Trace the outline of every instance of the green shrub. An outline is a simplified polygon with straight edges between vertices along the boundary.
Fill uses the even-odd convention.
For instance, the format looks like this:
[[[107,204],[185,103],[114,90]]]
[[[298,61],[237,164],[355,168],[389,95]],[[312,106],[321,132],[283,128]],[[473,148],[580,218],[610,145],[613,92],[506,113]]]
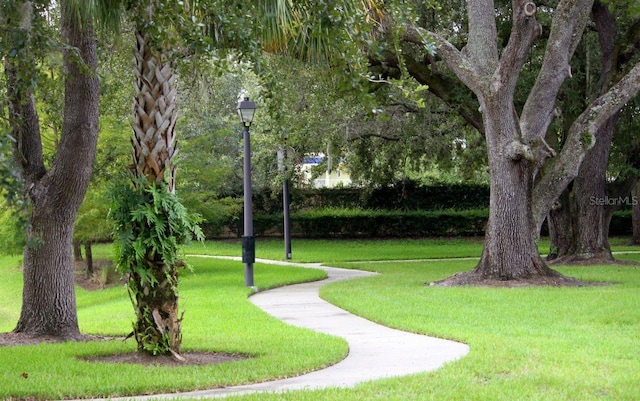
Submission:
[[[614,212],[609,229],[609,234],[618,236],[625,235],[632,235],[632,210],[621,210]]]
[[[291,211],[300,211],[314,209],[362,209],[385,210],[463,210],[488,208],[489,202],[489,186],[478,184],[443,184],[424,186],[412,181],[405,181],[389,186],[364,190],[360,188],[329,188],[309,189],[291,188]],[[255,214],[277,214],[283,211],[282,194],[268,190],[253,193],[253,205]],[[241,197],[242,193],[235,196]]]
[[[308,238],[354,238],[415,237],[453,236],[478,236],[484,234],[484,226],[488,217],[488,210],[482,209],[459,211],[453,210],[431,211],[390,211],[351,209],[337,209],[333,208],[293,213],[291,219],[292,235]],[[282,215],[259,215],[254,218],[255,231],[257,235],[264,235],[270,233],[282,234]]]

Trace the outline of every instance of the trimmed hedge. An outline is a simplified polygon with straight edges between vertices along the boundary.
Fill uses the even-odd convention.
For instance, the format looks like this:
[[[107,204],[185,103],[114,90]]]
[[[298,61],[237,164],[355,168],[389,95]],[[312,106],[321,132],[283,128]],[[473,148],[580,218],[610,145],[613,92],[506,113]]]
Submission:
[[[412,181],[408,181],[385,187],[368,189],[348,188],[292,189],[290,206],[292,211],[327,209],[406,210],[459,210],[482,209],[489,208],[489,185],[461,184],[443,184],[427,186],[422,186]],[[255,214],[272,214],[279,213],[283,210],[282,194],[269,191],[254,193],[253,200]]]
[[[291,231],[293,236],[309,238],[367,238],[400,237],[461,236],[479,236],[484,234],[484,226],[488,217],[488,209],[457,211],[453,210],[437,211],[384,211],[344,209],[322,209],[324,210],[298,212],[291,215]],[[260,236],[283,235],[283,214],[274,214],[266,215],[262,214],[254,216],[254,235]],[[242,236],[243,222],[236,220],[228,225],[228,232],[234,236]]]
[[[371,191],[364,208],[369,209],[404,210],[462,210],[485,209],[489,207],[490,189],[488,185],[464,184],[442,184],[426,186],[417,185],[413,180],[388,187],[377,188]]]
[[[346,237],[350,238],[359,237],[370,238],[393,237],[423,237],[446,236],[474,236],[483,235],[485,226],[488,216],[488,210],[484,210],[446,211],[410,211],[406,212],[396,211],[352,210],[307,212],[297,213],[292,216],[292,232],[307,238]]]
[[[483,236],[488,213],[490,190],[488,185],[472,184],[444,184],[423,186],[413,181],[403,181],[387,187],[362,189],[350,188],[291,189],[292,235],[301,237],[318,238],[351,237],[413,237],[436,236]],[[263,191],[254,194],[253,202],[254,220],[254,232],[256,236],[282,235],[283,230],[282,213],[283,208],[282,193]],[[224,213],[217,219],[201,225],[207,235],[237,237],[242,235],[243,226],[241,213],[237,209],[230,213]],[[622,210],[614,213],[610,227],[610,235],[630,235],[632,231],[631,210]],[[547,235],[547,228],[545,223],[542,234]]]
[[[609,231],[609,235],[622,236],[632,235],[632,210],[621,210],[619,211],[615,211],[612,217],[610,224]]]
[[[352,209],[324,209],[321,210],[297,212],[291,214],[292,235],[296,237],[313,238],[373,238],[394,237],[401,238],[467,236],[483,236],[486,222],[488,218],[488,209],[425,211],[383,211]],[[281,236],[283,232],[283,214],[254,215],[254,232],[256,236]],[[616,211],[613,216],[610,227],[610,235],[632,235],[631,211]],[[241,237],[243,228],[243,221],[236,217],[227,220],[225,227],[208,227],[211,223],[202,224],[202,229],[209,233],[225,231],[227,237]],[[547,235],[546,224],[543,228],[543,235]]]

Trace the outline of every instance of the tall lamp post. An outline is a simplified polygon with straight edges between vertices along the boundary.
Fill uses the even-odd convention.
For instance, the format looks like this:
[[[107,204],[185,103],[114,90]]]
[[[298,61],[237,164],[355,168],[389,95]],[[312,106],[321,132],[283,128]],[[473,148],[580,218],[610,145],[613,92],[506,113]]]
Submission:
[[[284,177],[283,184],[283,228],[285,248],[285,259],[287,260],[292,259],[291,242],[290,206],[289,183],[286,168],[286,160],[287,156],[286,149],[286,137],[285,139],[285,143],[278,152],[278,165],[280,172]]]
[[[242,101],[238,102],[237,110],[243,126],[244,158],[244,221],[244,233],[242,239],[242,260],[245,266],[244,270],[245,284],[248,287],[254,287],[253,266],[255,262],[255,239],[253,231],[252,200],[251,165],[250,135],[249,131],[256,108],[256,104],[245,97]]]

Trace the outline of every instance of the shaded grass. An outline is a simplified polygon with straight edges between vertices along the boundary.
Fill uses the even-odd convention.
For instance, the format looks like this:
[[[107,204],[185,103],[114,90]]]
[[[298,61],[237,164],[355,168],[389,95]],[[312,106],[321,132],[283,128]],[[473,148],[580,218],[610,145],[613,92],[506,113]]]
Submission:
[[[253,358],[218,365],[171,368],[102,363],[81,361],[77,358],[135,351],[135,342],[118,340],[101,342],[52,344],[0,348],[0,398],[27,398],[52,399],[70,397],[101,397],[159,392],[171,392],[216,387],[267,380],[295,375],[337,362],[346,355],[347,347],[344,340],[287,325],[263,312],[248,301],[249,290],[244,287],[242,263],[190,257],[194,270],[184,274],[180,284],[181,307],[185,312],[183,324],[183,352],[191,350],[248,354]],[[78,314],[82,332],[118,336],[125,336],[131,329],[133,311],[125,289],[118,287],[96,292],[88,292],[77,288]],[[323,271],[256,264],[256,281],[263,287],[274,287],[285,283],[314,280],[325,276]],[[16,259],[0,259],[0,271],[3,276],[0,286],[1,301],[9,300],[20,292],[17,284],[21,278]],[[14,301],[0,304],[0,331],[12,331],[19,314],[19,303]]]

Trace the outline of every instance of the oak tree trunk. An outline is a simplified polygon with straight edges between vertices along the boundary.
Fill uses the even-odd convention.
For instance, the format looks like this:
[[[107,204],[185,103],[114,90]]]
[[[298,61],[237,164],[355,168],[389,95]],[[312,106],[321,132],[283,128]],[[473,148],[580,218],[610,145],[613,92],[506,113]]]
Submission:
[[[21,121],[15,131],[20,141],[16,149],[16,160],[22,168],[27,192],[31,201],[30,227],[28,233],[28,243],[24,251],[24,284],[21,314],[15,330],[33,336],[50,335],[71,339],[79,338],[74,286],[74,271],[72,239],[75,218],[87,188],[95,155],[98,129],[98,81],[95,73],[97,62],[94,34],[90,23],[79,24],[75,17],[63,12],[61,18],[63,38],[70,48],[62,52],[66,71],[63,127],[61,140],[49,171],[44,170],[39,129],[24,129],[25,125],[38,125],[33,96],[23,94],[11,97],[14,109],[29,108],[15,121]],[[24,85],[17,88],[18,92],[26,90]]]
[[[546,265],[539,253],[535,236],[536,231],[532,211],[533,172],[535,167],[532,162],[510,151],[512,138],[517,137],[517,122],[512,104],[502,101],[498,96],[482,103],[484,124],[488,133],[494,133],[487,136],[487,146],[489,158],[490,180],[490,204],[489,219],[486,229],[484,246],[480,261],[474,270],[453,276],[436,283],[442,285],[462,285],[492,282],[515,281],[535,281],[542,278],[566,279]]]
[[[589,260],[597,262],[614,261],[608,241],[609,225],[613,210],[608,201],[606,173],[613,134],[620,114],[616,112],[599,127],[595,135],[596,140],[594,146],[586,153],[577,175],[573,182],[570,200],[570,212],[571,224],[556,226],[558,232],[564,231],[561,236],[571,238],[571,245],[564,255],[560,254],[557,263],[583,263]],[[615,52],[617,31],[616,19],[606,4],[596,0],[593,6],[592,13],[594,22],[597,28],[599,43],[601,52],[599,94],[606,93],[617,71]],[[558,245],[553,243],[552,237],[552,249]]]
[[[30,221],[29,239],[38,241],[35,245],[25,247],[24,256],[24,277],[23,300],[20,318],[14,331],[34,336],[50,335],[68,339],[77,339],[80,335],[77,318],[74,284],[75,280],[74,266],[71,251],[72,230],[75,218],[75,211],[46,196],[32,197],[33,209]]]
[[[563,262],[580,261],[591,259],[602,261],[613,261],[608,239],[608,235],[611,212],[606,185],[606,174],[612,137],[617,119],[617,115],[610,119],[598,130],[596,144],[586,155],[578,175],[574,180],[572,200],[575,206],[575,213],[573,217],[573,223],[574,245]]]
[[[533,233],[535,233],[531,210],[531,180],[532,175],[530,162],[523,160],[515,161],[504,158],[499,158],[493,162],[491,177],[490,214],[485,236],[485,242],[481,259],[474,271],[474,275],[483,280],[522,280],[541,276],[556,275],[554,271],[548,268],[540,256]]]

